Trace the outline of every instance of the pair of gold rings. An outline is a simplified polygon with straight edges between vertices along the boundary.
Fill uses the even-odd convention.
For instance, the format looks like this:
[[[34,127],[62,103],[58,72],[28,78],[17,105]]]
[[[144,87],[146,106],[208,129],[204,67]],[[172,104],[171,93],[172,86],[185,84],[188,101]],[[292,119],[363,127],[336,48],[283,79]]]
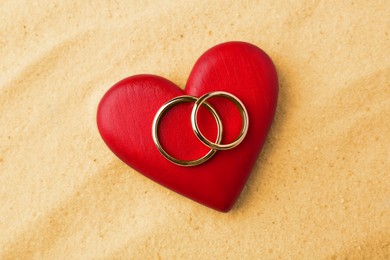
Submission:
[[[235,96],[229,93],[221,91],[217,91],[211,92],[205,94],[199,98],[192,96],[186,95],[175,97],[164,104],[157,112],[154,118],[152,126],[152,134],[154,143],[161,154],[168,160],[175,164],[182,166],[195,166],[203,163],[210,159],[218,150],[226,150],[234,148],[242,142],[246,135],[248,130],[249,120],[247,110],[241,101]],[[173,157],[166,152],[160,143],[158,135],[158,128],[160,120],[167,111],[175,105],[184,102],[195,102],[191,115],[191,123],[194,133],[201,142],[211,149],[206,155],[198,159],[185,161]],[[207,99],[218,96],[226,98],[233,102],[239,110],[242,118],[242,127],[239,135],[233,142],[226,144],[221,144],[223,131],[222,121],[214,108],[206,102]],[[218,132],[215,143],[209,140],[201,133],[198,126],[197,119],[198,109],[203,105],[210,111],[217,123]]]

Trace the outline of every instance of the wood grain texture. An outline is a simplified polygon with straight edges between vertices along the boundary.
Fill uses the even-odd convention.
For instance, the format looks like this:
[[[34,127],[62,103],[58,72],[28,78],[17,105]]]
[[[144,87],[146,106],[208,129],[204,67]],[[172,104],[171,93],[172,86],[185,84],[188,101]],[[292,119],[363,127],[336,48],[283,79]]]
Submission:
[[[241,42],[228,42],[213,47],[200,57],[193,68],[184,91],[167,80],[153,75],[138,75],[127,78],[114,85],[103,97],[98,109],[97,122],[101,136],[113,152],[126,163],[149,178],[187,197],[220,211],[230,210],[243,188],[266,138],[275,113],[278,91],[278,82],[275,68],[270,58],[261,50],[252,44]],[[193,167],[182,167],[169,162],[159,152],[153,142],[151,133],[153,118],[160,107],[166,102],[176,96],[187,94],[198,97],[206,93],[219,90],[228,92],[238,97],[247,108],[249,119],[249,131],[243,142],[236,148],[225,151],[220,151],[206,163]],[[176,158],[197,158],[206,153],[205,148],[195,137],[189,125],[191,103],[176,109],[161,119],[166,122],[159,126],[161,143],[168,145]],[[217,110],[223,121],[223,142],[230,142],[236,138],[243,120],[234,106],[222,98],[215,98],[211,103]],[[205,116],[199,115],[198,119],[206,135],[215,136],[215,123]]]

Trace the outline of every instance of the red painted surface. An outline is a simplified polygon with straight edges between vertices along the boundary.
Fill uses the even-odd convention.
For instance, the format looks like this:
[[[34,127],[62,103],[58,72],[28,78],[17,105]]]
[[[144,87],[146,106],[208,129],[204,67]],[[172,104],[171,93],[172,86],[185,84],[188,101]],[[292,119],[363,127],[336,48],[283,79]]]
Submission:
[[[238,42],[229,42],[215,46],[202,55],[196,63],[191,73],[184,91],[168,80],[154,75],[138,75],[127,78],[117,83],[105,94],[98,107],[97,122],[100,133],[107,145],[120,159],[139,172],[170,189],[207,206],[220,211],[228,211],[236,201],[250,174],[263,145],[272,122],[277,104],[278,82],[275,68],[269,57],[257,47],[248,43]],[[197,96],[216,90],[226,91],[238,97],[246,107],[249,115],[249,128],[247,136],[241,144],[232,150],[218,151],[215,156],[202,165],[191,167],[178,166],[168,161],[160,154],[152,140],[152,121],[158,109],[171,98],[185,94]],[[191,103],[183,103],[176,106],[163,117],[159,128],[160,140],[168,152],[178,158],[187,160],[197,158],[209,151],[194,135],[190,122]],[[238,111],[231,102],[221,98],[213,98],[208,102],[215,107],[223,121],[224,143],[234,140],[239,132],[241,125],[241,118]],[[203,108],[197,117],[202,132],[211,140],[215,140],[216,132],[216,124],[208,111]]]

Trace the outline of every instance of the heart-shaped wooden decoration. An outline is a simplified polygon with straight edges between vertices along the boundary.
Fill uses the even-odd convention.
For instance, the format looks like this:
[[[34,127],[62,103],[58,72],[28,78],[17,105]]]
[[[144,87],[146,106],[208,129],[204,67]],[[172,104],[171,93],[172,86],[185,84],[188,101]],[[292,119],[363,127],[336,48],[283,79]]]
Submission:
[[[229,211],[239,196],[251,172],[268,133],[275,113],[278,93],[278,82],[276,70],[270,58],[261,50],[252,44],[241,42],[228,42],[213,47],[201,56],[194,66],[184,90],[164,78],[152,75],[138,75],[127,78],[114,85],[103,97],[98,107],[97,118],[98,129],[106,144],[122,161],[149,178],[170,189],[207,206],[220,211]],[[178,95],[190,95],[198,97],[211,91],[223,91],[231,93],[240,99],[247,109],[249,117],[249,130],[243,142],[231,150],[219,151],[206,163],[191,167],[178,166],[165,159],[159,152],[152,139],[152,124],[155,114],[164,103]],[[162,118],[159,128],[160,141],[166,150],[175,157],[185,160],[197,159],[210,150],[196,138],[191,127],[190,115],[193,104],[183,103],[177,105]],[[230,142],[236,138],[241,128],[242,120],[237,108],[228,100],[221,98],[214,98],[208,101],[217,111],[223,121],[223,143]],[[201,131],[211,140],[215,140],[217,129],[215,121],[207,110],[203,108],[197,116]]]

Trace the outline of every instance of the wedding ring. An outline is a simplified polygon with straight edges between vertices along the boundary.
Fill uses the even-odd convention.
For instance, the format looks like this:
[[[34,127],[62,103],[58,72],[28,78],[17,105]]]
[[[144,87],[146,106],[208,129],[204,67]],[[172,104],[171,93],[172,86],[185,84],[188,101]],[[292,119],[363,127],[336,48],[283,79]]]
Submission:
[[[197,102],[198,98],[192,96],[185,95],[179,96],[174,98],[170,100],[161,107],[156,114],[152,126],[152,132],[153,140],[157,148],[164,157],[168,160],[175,164],[182,166],[195,166],[203,163],[210,159],[217,151],[217,149],[212,148],[207,154],[202,157],[198,159],[192,160],[182,160],[175,158],[167,153],[162,146],[159,140],[158,132],[158,128],[161,117],[171,108],[175,105],[179,103],[186,102]],[[211,144],[219,145],[221,141],[223,129],[221,120],[215,109],[206,102],[202,102],[202,104],[198,104],[196,112],[198,111],[200,105],[203,105],[211,112],[217,123],[218,133],[217,132],[216,142]]]
[[[196,101],[191,114],[191,122],[193,130],[198,139],[207,146],[212,149],[219,150],[226,150],[234,148],[242,142],[246,135],[248,130],[249,120],[248,114],[246,109],[242,102],[235,96],[229,93],[220,91],[213,92],[207,93],[202,96]],[[220,142],[216,142],[214,143],[207,139],[200,131],[197,122],[197,115],[200,105],[207,104],[206,100],[212,97],[218,97],[216,96],[224,97],[232,101],[236,106],[240,112],[242,119],[242,127],[240,133],[236,139],[232,142],[228,144],[220,144]]]

